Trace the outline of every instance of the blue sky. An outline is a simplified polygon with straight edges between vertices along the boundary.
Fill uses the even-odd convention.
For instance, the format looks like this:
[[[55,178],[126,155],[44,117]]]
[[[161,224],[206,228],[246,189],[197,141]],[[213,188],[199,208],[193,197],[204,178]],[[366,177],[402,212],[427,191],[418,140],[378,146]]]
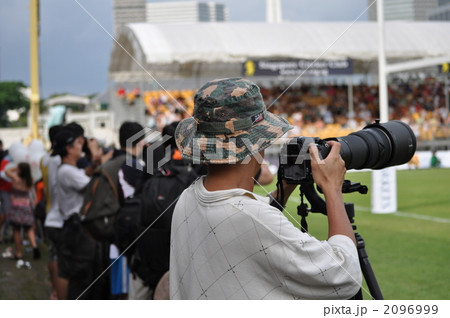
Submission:
[[[108,87],[107,73],[110,53],[112,49],[113,40],[102,28],[112,34],[113,25],[112,10],[113,0],[40,0],[40,27],[41,97],[47,97],[56,93],[91,94],[103,91]],[[0,5],[0,81],[22,81],[29,85],[29,0],[1,0]],[[296,21],[353,21],[367,8],[367,0],[282,0],[283,20]],[[265,0],[217,0],[216,2],[225,4],[228,8],[230,21],[265,21]],[[80,3],[102,26],[101,28],[79,5]],[[366,13],[359,20],[367,20]],[[148,2],[164,2],[154,0]]]

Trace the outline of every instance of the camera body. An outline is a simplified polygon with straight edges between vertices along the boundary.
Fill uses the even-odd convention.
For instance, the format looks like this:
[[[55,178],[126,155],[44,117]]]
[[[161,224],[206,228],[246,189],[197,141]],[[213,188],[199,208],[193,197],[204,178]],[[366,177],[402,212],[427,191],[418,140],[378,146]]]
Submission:
[[[317,137],[294,137],[284,144],[280,152],[280,163],[279,172],[283,180],[290,184],[310,184],[314,183],[311,171],[311,158],[309,152],[309,144],[313,142],[317,146],[320,158],[322,159],[326,157],[330,151],[331,148],[327,142]]]

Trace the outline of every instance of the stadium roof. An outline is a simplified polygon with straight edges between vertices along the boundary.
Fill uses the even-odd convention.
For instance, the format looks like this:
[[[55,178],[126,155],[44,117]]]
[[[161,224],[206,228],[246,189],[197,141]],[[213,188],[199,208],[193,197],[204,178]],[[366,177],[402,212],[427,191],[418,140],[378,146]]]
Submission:
[[[378,31],[376,22],[357,22],[352,25],[348,22],[303,22],[274,24],[260,23],[207,23],[185,24],[160,24],[140,23],[128,24],[122,31],[118,43],[129,42],[121,48],[117,44],[113,51],[127,49],[136,61],[143,64],[160,64],[202,62],[210,63],[221,62],[229,63],[242,62],[249,58],[294,58],[315,59],[320,56],[324,59],[338,59],[349,58],[365,61],[376,60],[378,55]],[[391,21],[385,23],[385,46],[387,59],[412,59],[434,57],[448,55],[450,51],[450,22],[413,22]],[[114,63],[120,62],[112,58],[110,68],[113,73],[116,69]],[[126,54],[118,54],[124,58],[132,59]]]
[[[67,95],[63,95],[47,99],[44,104],[46,106],[65,105],[87,105],[90,103],[90,99],[88,98],[89,97],[66,94]]]

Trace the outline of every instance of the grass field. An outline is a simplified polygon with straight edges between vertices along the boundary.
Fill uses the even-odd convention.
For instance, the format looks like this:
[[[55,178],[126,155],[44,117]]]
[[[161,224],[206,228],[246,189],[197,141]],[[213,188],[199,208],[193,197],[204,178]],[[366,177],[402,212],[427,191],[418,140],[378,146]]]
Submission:
[[[359,182],[369,187],[369,194],[363,195],[358,193],[344,194],[344,202],[352,202],[355,206],[355,223],[357,230],[365,240],[367,253],[381,290],[385,299],[397,300],[414,299],[450,299],[450,169],[425,169],[421,170],[402,170],[397,172],[398,212],[391,214],[374,214],[370,213],[371,199],[370,193],[371,183],[371,172],[353,172],[347,173],[346,178],[354,182]],[[323,214],[311,213],[307,219],[310,233],[320,239],[327,239],[327,227],[326,218]],[[286,209],[288,218],[299,227],[300,219],[296,214],[299,197],[293,194],[288,203]],[[364,285],[363,294],[365,299],[371,299],[368,290]],[[268,192],[258,186],[254,191],[264,195]],[[275,183],[266,187],[267,191],[272,191],[275,187]]]
[[[344,194],[345,201],[355,203],[355,222],[358,231],[365,240],[367,253],[384,298],[390,300],[450,299],[450,169],[423,169],[425,170],[397,171],[398,213],[380,215],[370,213],[371,200],[370,195],[352,194]],[[30,255],[25,256],[33,266],[32,270],[16,269],[15,261],[0,259],[0,299],[48,299],[50,292],[47,270],[46,246],[41,244],[43,256],[39,261],[32,260]],[[310,233],[320,239],[327,239],[327,224],[325,215],[312,213],[307,218]],[[288,218],[299,227],[300,219],[296,214],[296,207],[299,202],[298,190],[296,195],[292,195],[286,209]],[[371,172],[352,172],[347,174],[347,179],[366,185],[371,189]],[[275,183],[265,188],[256,187],[254,191],[264,195],[275,188]],[[364,285],[364,299],[371,299],[367,289]],[[8,245],[4,244],[0,245],[1,251]]]

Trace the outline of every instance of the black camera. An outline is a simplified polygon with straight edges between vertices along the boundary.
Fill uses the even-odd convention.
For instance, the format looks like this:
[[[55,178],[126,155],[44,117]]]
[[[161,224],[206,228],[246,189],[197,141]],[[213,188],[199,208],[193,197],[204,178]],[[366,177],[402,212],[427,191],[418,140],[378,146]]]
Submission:
[[[326,158],[331,148],[326,141],[332,140],[337,141],[341,144],[341,149],[340,154],[345,163],[346,169],[382,169],[388,167],[407,163],[412,157],[416,150],[416,139],[414,133],[408,125],[400,121],[392,121],[381,124],[377,120],[375,123],[368,125],[361,130],[350,134],[344,137],[321,139],[317,137],[296,137],[291,139],[283,145],[280,154],[280,169],[279,173],[282,179],[291,184],[306,184],[314,182],[311,171],[311,167],[310,156],[308,148],[310,143],[314,142],[317,146],[320,155],[322,159]]]

